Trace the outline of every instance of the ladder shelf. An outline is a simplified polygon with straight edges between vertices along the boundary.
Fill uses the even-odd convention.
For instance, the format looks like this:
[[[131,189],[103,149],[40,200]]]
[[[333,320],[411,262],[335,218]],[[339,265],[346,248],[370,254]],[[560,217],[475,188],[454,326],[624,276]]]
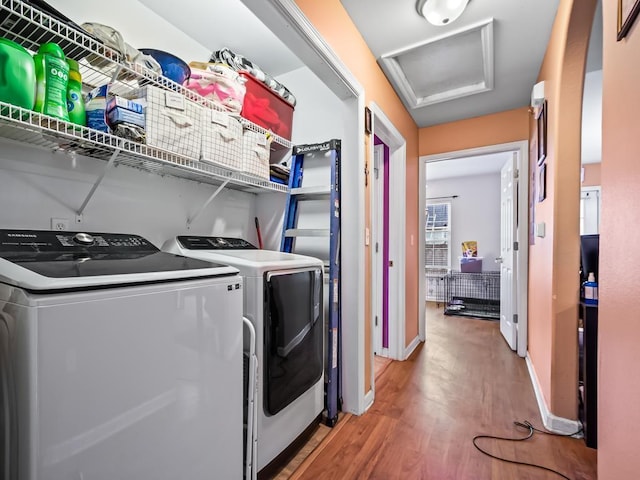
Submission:
[[[341,359],[340,229],[340,179],[341,141],[334,139],[324,143],[294,146],[293,151],[281,244],[281,252],[304,253],[304,239],[314,238],[322,243],[321,252],[326,271],[328,266],[328,286],[327,293],[329,301],[327,320],[327,333],[325,387],[325,402],[326,414],[325,423],[329,426],[334,426],[338,419],[338,411],[341,407],[340,363]],[[307,202],[319,210],[317,214],[305,209]],[[329,242],[322,242],[322,237],[328,238]]]

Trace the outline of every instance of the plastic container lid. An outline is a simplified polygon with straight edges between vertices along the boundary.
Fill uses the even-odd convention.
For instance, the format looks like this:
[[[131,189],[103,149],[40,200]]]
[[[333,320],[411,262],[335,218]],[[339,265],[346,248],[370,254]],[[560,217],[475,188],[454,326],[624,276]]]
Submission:
[[[6,38],[0,37],[0,44],[4,44],[19,50],[29,55],[31,54],[24,47],[17,43],[13,41]]]

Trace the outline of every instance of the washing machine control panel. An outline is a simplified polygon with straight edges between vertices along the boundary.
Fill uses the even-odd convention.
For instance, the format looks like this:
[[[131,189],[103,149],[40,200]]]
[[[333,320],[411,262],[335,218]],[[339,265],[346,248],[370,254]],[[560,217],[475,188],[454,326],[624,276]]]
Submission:
[[[0,230],[0,258],[49,278],[87,277],[210,269],[224,266],[214,263],[162,252],[150,242],[137,235],[125,234],[24,230]]]
[[[122,234],[75,232],[20,230],[0,230],[0,252],[84,252],[88,251],[97,252],[121,253],[130,252],[155,252],[159,250],[144,238],[136,235]]]
[[[206,236],[180,236],[176,238],[182,247],[189,250],[231,250],[256,249],[256,247],[244,239],[228,237]]]

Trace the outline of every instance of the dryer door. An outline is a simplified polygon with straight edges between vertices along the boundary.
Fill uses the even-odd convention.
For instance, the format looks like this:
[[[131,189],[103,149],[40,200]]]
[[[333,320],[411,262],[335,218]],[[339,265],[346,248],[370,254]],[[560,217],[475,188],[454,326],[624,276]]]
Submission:
[[[264,333],[265,337],[264,356],[265,373],[264,410],[267,415],[275,415],[318,382],[322,376],[323,364],[322,268],[268,272],[264,281],[265,290]]]

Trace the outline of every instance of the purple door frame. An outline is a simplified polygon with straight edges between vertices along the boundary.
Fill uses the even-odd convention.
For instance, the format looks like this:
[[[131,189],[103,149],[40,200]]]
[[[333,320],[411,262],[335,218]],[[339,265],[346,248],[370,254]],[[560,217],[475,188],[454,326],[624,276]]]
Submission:
[[[384,161],[383,172],[383,240],[383,276],[382,335],[382,344],[383,348],[389,348],[389,248],[389,185],[390,163],[390,154],[389,147],[378,137],[374,135],[374,145],[383,145],[383,157]]]

